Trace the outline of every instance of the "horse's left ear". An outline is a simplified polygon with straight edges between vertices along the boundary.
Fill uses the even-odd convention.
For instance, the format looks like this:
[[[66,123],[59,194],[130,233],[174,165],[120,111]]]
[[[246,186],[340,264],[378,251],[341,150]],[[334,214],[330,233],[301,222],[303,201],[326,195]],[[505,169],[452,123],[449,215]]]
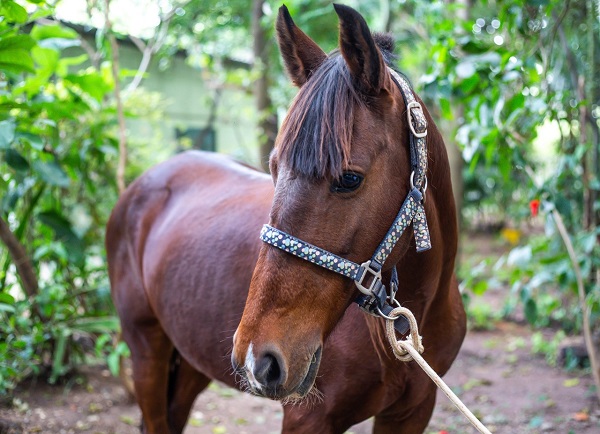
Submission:
[[[276,26],[277,38],[283,60],[288,74],[296,86],[300,87],[307,81],[310,76],[323,62],[328,57],[325,53],[315,42],[296,26],[286,6],[282,5],[279,10]]]
[[[384,88],[387,74],[386,67],[383,57],[377,46],[364,18],[354,9],[344,5],[334,4],[335,11],[338,15],[340,24],[340,50],[349,68],[351,75],[362,91],[373,94],[378,94]]]

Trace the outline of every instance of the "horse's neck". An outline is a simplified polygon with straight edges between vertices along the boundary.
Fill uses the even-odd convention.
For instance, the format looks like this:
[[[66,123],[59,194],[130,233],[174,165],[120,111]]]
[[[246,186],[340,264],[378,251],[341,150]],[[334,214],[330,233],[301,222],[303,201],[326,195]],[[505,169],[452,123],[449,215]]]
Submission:
[[[400,361],[396,358],[386,335],[386,327],[385,320],[368,315],[366,321],[372,343],[380,362],[380,381],[388,386],[396,384],[401,388],[405,382],[406,371],[401,369],[405,362]]]

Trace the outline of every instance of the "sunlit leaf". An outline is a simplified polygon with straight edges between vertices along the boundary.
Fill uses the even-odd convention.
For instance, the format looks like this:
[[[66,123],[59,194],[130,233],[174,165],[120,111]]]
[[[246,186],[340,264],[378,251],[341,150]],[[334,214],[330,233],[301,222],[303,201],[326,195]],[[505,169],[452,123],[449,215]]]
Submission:
[[[65,39],[78,39],[78,33],[73,29],[64,26],[58,25],[44,25],[36,24],[31,31],[31,37],[39,41],[46,39],[58,38]]]
[[[10,48],[8,49],[0,50],[0,70],[4,70],[12,72],[34,72],[34,64],[31,56],[29,50],[20,48]]]
[[[8,22],[21,23],[25,23],[28,18],[27,12],[24,7],[13,1],[2,1],[0,4],[0,11]]]
[[[87,93],[95,99],[101,101],[107,93],[112,90],[111,86],[98,74],[94,72],[89,73],[69,74],[64,77],[66,81],[70,82],[78,86],[83,91]]]

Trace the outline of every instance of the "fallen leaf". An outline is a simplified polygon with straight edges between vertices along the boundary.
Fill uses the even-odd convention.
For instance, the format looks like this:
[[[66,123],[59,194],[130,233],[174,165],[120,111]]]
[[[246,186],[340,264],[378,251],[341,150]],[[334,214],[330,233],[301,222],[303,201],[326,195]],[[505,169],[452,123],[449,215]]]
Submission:
[[[573,419],[577,421],[584,422],[589,420],[589,414],[585,412],[579,412],[574,414]]]
[[[579,379],[577,378],[570,378],[572,379],[568,379],[564,380],[563,385],[564,387],[568,387],[568,388],[577,386],[578,384],[579,386]]]
[[[133,418],[125,415],[121,415],[120,418],[121,422],[122,422],[129,425],[134,426],[136,425],[136,423]]]
[[[202,420],[195,418],[190,418],[188,422],[189,425],[195,427],[199,427],[205,424],[204,423]]]

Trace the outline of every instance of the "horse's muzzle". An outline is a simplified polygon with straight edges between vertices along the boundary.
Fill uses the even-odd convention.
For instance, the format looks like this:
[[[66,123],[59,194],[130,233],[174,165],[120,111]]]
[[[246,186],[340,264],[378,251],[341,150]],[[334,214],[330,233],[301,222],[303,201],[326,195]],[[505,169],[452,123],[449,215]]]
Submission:
[[[282,356],[278,352],[272,351],[266,352],[255,361],[250,346],[244,366],[240,366],[232,354],[232,364],[234,373],[241,376],[249,392],[259,396],[277,400],[288,398],[301,399],[308,395],[314,384],[321,360],[322,348],[320,345],[313,354],[304,374],[301,380],[292,387],[286,387],[285,384],[288,378],[288,371]]]

